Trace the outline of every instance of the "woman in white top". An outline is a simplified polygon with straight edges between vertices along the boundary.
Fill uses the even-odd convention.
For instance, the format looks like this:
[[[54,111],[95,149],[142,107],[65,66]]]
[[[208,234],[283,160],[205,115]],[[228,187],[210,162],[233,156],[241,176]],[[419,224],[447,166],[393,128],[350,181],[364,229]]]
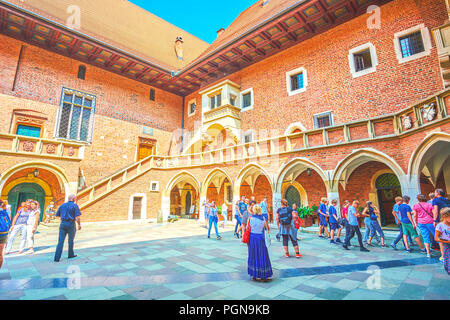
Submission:
[[[27,245],[29,250],[28,250],[27,254],[34,254],[34,235],[37,229],[38,224],[40,219],[41,212],[39,204],[37,201],[32,201],[30,205],[30,214],[27,223]]]

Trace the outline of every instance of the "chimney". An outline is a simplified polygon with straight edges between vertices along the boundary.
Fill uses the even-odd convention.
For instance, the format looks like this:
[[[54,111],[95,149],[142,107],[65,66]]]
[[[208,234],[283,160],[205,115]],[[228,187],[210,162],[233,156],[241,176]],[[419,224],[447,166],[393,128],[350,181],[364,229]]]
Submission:
[[[217,33],[217,39],[225,30],[226,29],[222,28],[218,30]]]
[[[268,4],[270,0],[261,0],[261,7],[263,7],[267,5]]]

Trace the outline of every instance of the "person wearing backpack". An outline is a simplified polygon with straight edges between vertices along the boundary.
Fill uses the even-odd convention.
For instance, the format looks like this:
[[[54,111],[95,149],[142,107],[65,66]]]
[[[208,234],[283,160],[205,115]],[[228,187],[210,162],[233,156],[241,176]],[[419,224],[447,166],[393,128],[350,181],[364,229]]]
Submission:
[[[445,198],[445,193],[443,189],[436,189],[435,192],[435,196],[432,202],[433,209],[434,223],[434,227],[436,227],[438,223],[440,223],[441,219],[440,218],[440,214],[441,210],[445,208],[450,207],[450,200],[447,198]],[[444,247],[441,241],[439,243],[441,253],[441,257],[440,260],[443,261],[444,251]]]
[[[418,202],[413,207],[413,215],[418,227],[422,236],[427,253],[427,257],[431,259],[431,252],[430,247],[431,241],[435,236],[435,227],[433,221],[435,220],[432,211],[433,208],[431,204],[427,202],[426,196],[420,193],[417,197]]]
[[[288,201],[284,198],[281,202],[281,208],[278,209],[276,218],[277,226],[283,239],[283,247],[285,251],[285,257],[290,257],[288,248],[289,238],[290,238],[295,250],[296,254],[296,258],[301,258],[302,256],[299,251],[297,239],[293,239],[291,231],[292,225],[292,208],[288,206]]]
[[[0,268],[2,267],[3,261],[3,251],[6,244],[9,231],[11,226],[11,222],[6,206],[4,202],[0,200]]]

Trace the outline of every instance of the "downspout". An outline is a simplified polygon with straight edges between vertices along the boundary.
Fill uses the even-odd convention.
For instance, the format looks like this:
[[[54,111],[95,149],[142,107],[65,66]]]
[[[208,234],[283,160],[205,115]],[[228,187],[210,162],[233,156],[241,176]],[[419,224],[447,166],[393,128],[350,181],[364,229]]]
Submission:
[[[181,143],[180,154],[182,153],[184,148],[183,144],[184,142],[184,125],[185,103],[185,96],[183,96],[182,99],[182,113],[181,130]]]

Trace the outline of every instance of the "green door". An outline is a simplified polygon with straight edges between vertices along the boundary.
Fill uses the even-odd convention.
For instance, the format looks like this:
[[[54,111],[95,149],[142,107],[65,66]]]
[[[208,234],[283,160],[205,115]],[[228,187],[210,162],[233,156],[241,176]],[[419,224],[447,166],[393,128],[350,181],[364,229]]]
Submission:
[[[40,218],[41,222],[43,217],[43,212],[45,209],[45,193],[41,186],[37,184],[33,183],[23,183],[16,186],[9,192],[8,197],[8,201],[11,206],[12,214],[12,218],[16,213],[17,209],[20,205],[21,202],[25,202],[28,199],[32,199],[38,201],[40,205],[41,210],[41,214]]]
[[[286,189],[285,199],[288,201],[289,205],[290,206],[291,206],[295,203],[299,209],[301,206],[301,200],[300,195],[297,189],[293,186],[289,186],[287,190]]]

